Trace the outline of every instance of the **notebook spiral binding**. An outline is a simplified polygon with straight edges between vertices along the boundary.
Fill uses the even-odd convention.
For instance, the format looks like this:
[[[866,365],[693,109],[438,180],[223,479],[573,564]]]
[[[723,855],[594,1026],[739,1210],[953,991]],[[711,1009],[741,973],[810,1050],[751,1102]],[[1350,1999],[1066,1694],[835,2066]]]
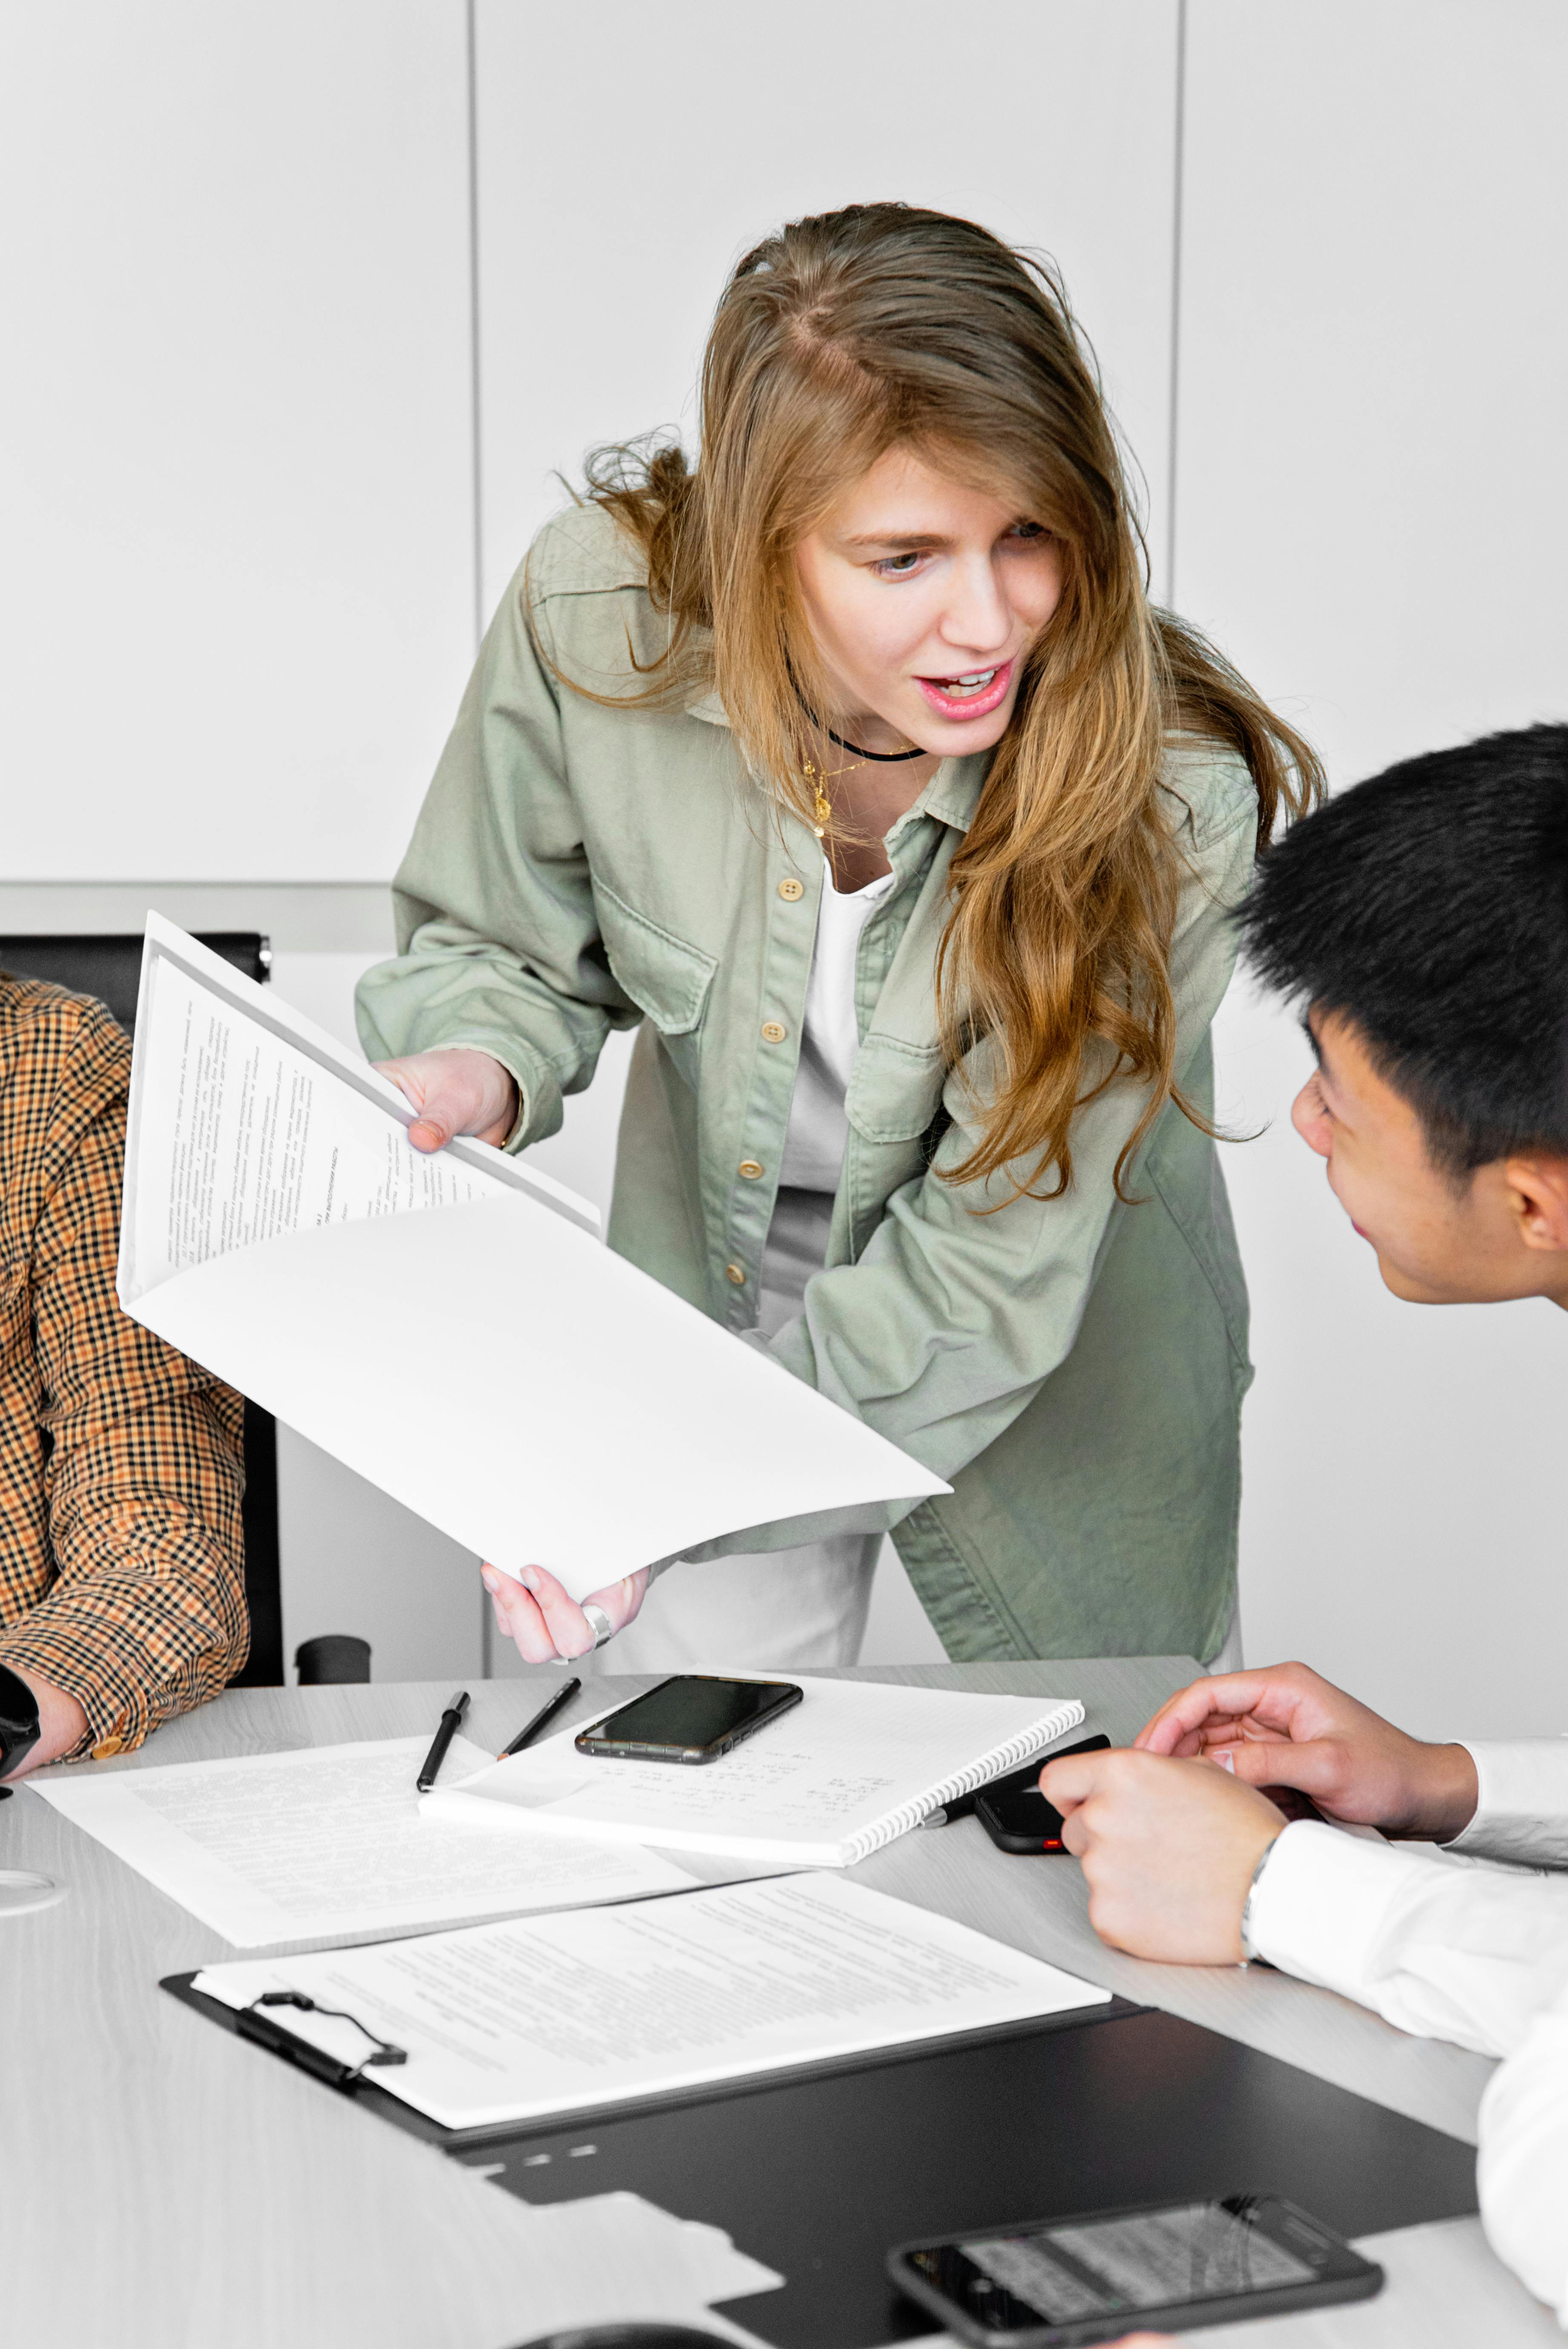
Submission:
[[[1043,1734],[1037,1725],[1017,1733],[964,1769],[949,1775],[917,1799],[901,1806],[874,1826],[853,1838],[854,1858],[856,1862],[921,1825],[932,1812],[974,1792],[1039,1755],[1043,1764],[1050,1749],[1086,1718],[1083,1704],[1072,1702],[1059,1708],[1072,1717]]]

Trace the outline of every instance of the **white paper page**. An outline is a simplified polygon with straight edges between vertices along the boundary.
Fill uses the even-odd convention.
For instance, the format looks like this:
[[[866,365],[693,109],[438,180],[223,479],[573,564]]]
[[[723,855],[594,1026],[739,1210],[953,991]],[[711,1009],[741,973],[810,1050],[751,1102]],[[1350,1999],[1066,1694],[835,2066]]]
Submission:
[[[520,1838],[503,1825],[476,1832],[421,1816],[415,1778],[431,1741],[427,1735],[232,1759],[31,1780],[36,1793],[236,1947],[260,1947],[585,1903],[632,1899],[690,1887],[700,1879],[650,1850],[539,1833]],[[442,1775],[454,1781],[484,1765],[490,1757],[459,1735],[449,1747]]]
[[[537,2230],[530,2242],[530,2322],[561,2322],[574,2331],[591,2323],[630,2318],[645,2322],[684,2310],[694,2323],[714,2304],[783,2286],[785,2278],[739,2249],[723,2229],[704,2221],[681,2219],[633,2191],[618,2190],[558,2203],[525,2205]],[[535,2298],[553,2277],[571,2277],[574,2287],[560,2320],[540,2315]],[[478,2163],[469,2165],[482,2177],[487,2171]]]
[[[947,1491],[943,1480],[587,1235],[528,1199],[507,1197],[417,1215],[320,1226],[208,1260],[146,1294],[132,1308],[138,1319],[468,1548],[508,1570],[542,1563],[579,1599],[639,1568],[748,1525],[876,1500]]]
[[[415,1152],[406,1138],[414,1112],[395,1087],[303,1017],[155,914],[149,917],[134,1052],[119,1284],[123,1304],[193,1264],[281,1233],[522,1192],[597,1229],[598,1211],[564,1188],[478,1143],[466,1142],[431,1156]]]
[[[494,1925],[367,1949],[205,1970],[194,1986],[237,2009],[266,1989],[293,1989],[347,2013],[408,2054],[407,2064],[373,2071],[377,2083],[448,2127],[463,2128],[579,2109],[1104,2003],[1110,1994],[945,1919],[835,1877],[810,1876],[659,1901]],[[356,2063],[367,2044],[351,2026],[291,2009],[281,2017],[288,2029]]]
[[[120,1299],[131,1315],[461,1544],[509,1571],[543,1563],[580,1599],[639,1568],[748,1526],[869,1502],[948,1491],[946,1484],[599,1243],[570,1211],[574,1195],[475,1143],[421,1160],[407,1143],[407,1106],[386,1082],[168,922],[150,916],[133,1074],[119,1274]]]
[[[577,1754],[574,1728],[424,1799],[430,1815],[453,1818],[503,1806],[531,1831],[547,1826],[656,1846],[820,1866],[851,1864],[852,1840],[898,1811],[909,1827],[941,1798],[934,1790],[972,1767],[1008,1740],[1019,1741],[1015,1767],[1082,1723],[1079,1702],[790,1677],[804,1692],[801,1703],[729,1754],[707,1764],[686,1767]]]

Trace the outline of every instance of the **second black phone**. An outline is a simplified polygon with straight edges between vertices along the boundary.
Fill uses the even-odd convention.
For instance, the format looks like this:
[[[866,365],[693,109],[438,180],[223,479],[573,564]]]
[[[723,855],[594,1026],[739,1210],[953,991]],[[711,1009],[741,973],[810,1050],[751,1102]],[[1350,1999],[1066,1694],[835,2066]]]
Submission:
[[[1046,1764],[1070,1754],[1108,1750],[1111,1741],[1101,1733],[1037,1758],[1023,1769],[995,1781],[975,1797],[975,1815],[990,1838],[1001,1850],[1024,1857],[1062,1853],[1062,1815],[1037,1790],[1037,1778]]]

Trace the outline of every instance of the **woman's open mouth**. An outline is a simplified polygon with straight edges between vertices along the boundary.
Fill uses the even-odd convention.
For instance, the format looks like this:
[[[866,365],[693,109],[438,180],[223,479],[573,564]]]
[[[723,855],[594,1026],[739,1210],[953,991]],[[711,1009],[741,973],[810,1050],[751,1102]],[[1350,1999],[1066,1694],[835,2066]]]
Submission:
[[[915,680],[931,706],[945,716],[966,720],[987,714],[1001,704],[1010,688],[1014,664],[1011,660],[1000,666],[942,677],[917,677]]]

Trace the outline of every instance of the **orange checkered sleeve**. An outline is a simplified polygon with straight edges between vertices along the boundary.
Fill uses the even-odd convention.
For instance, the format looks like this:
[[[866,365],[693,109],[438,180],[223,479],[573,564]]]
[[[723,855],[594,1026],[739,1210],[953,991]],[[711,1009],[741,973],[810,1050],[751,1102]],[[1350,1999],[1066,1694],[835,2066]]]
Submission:
[[[130,1045],[101,1005],[41,985],[0,977],[0,1663],[38,1673],[81,1702],[90,1727],[82,1749],[102,1755],[135,1745],[163,1720],[217,1693],[243,1662],[248,1644],[240,1512],[243,1481],[240,1398],[121,1313],[114,1288]]]

